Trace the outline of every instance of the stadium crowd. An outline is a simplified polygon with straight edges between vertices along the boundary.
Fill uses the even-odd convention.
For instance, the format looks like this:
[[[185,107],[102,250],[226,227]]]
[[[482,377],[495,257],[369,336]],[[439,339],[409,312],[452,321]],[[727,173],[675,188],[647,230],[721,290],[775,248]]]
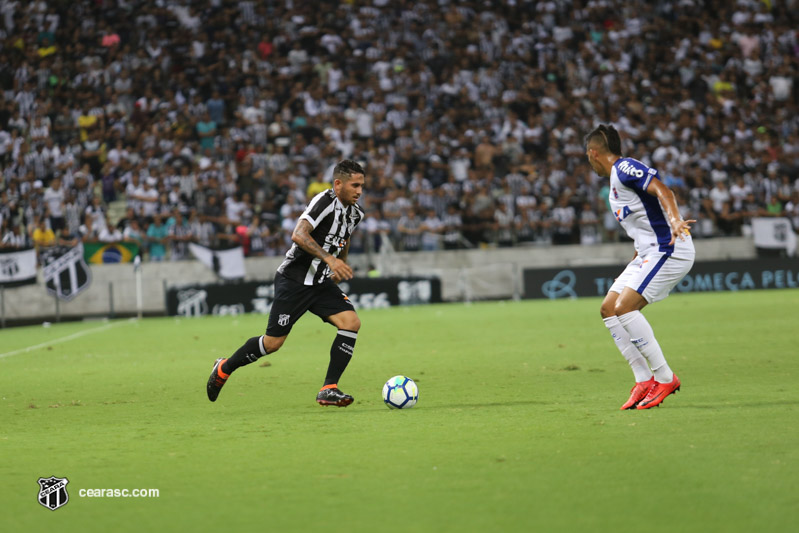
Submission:
[[[799,14],[796,1],[714,0],[411,1],[95,0],[1,0],[0,5],[0,162],[0,231],[3,246],[47,246],[78,241],[137,241],[151,260],[186,258],[189,240],[211,247],[242,243],[250,256],[284,254],[297,218],[309,198],[330,185],[333,164],[345,157],[366,165],[365,231],[356,232],[350,251],[376,250],[389,243],[399,250],[605,242],[619,239],[618,225],[607,207],[608,186],[586,164],[582,136],[600,122],[613,122],[623,135],[626,153],[658,168],[664,182],[676,192],[685,217],[700,220],[694,232],[699,237],[746,234],[752,216],[789,216],[799,230]]]

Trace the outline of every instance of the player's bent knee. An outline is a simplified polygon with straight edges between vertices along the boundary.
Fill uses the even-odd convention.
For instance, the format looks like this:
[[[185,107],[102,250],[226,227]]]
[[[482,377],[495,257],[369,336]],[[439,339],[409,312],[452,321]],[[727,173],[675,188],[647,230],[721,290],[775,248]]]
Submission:
[[[361,324],[360,320],[356,317],[353,319],[349,319],[341,321],[337,326],[340,329],[354,332],[358,332],[360,328]]]
[[[629,305],[622,304],[618,304],[615,306],[614,313],[617,316],[621,316],[628,313],[637,310]]]
[[[359,331],[361,324],[359,317],[354,311],[346,311],[329,317],[325,320],[340,329],[356,332]]]
[[[616,315],[616,313],[614,307],[615,306],[604,304],[600,307],[600,312],[602,319],[609,318]]]
[[[603,319],[612,317],[617,315],[617,306],[619,302],[618,294],[614,293],[609,293],[603,301],[600,307],[600,313]]]

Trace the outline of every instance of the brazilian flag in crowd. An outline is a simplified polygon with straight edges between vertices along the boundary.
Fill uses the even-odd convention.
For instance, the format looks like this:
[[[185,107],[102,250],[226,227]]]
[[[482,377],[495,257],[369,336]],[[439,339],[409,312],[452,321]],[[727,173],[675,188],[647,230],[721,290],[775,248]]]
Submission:
[[[88,263],[97,264],[126,263],[132,262],[139,252],[139,245],[135,242],[116,242],[112,243],[92,242],[84,243],[84,258]]]

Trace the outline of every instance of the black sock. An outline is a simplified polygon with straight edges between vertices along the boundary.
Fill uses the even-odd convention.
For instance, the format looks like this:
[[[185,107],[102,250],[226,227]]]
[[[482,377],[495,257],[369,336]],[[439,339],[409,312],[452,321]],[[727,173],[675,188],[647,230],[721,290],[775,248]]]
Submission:
[[[222,366],[222,373],[229,374],[239,367],[255,362],[259,358],[265,355],[262,343],[262,336],[249,338]]]
[[[324,384],[325,386],[337,383],[346,368],[352,357],[355,343],[357,339],[357,332],[345,330],[338,330],[338,333],[331,347],[330,354],[330,362]]]

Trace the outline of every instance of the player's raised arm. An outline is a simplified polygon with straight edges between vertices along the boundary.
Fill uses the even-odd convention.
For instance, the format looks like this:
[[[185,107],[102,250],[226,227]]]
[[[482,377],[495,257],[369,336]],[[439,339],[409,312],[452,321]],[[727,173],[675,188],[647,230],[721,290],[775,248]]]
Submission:
[[[333,275],[336,280],[347,280],[353,277],[352,269],[343,261],[337,258],[323,249],[313,238],[310,233],[314,229],[310,222],[304,219],[300,219],[295,228],[292,234],[292,241],[298,245],[301,249],[325,262],[330,268]]]
[[[647,193],[657,197],[660,203],[667,213],[672,234],[671,240],[669,244],[674,244],[677,237],[684,241],[684,234],[689,232],[691,223],[695,223],[697,220],[683,220],[679,212],[674,193],[663,183],[657,179],[652,179],[646,189]]]

